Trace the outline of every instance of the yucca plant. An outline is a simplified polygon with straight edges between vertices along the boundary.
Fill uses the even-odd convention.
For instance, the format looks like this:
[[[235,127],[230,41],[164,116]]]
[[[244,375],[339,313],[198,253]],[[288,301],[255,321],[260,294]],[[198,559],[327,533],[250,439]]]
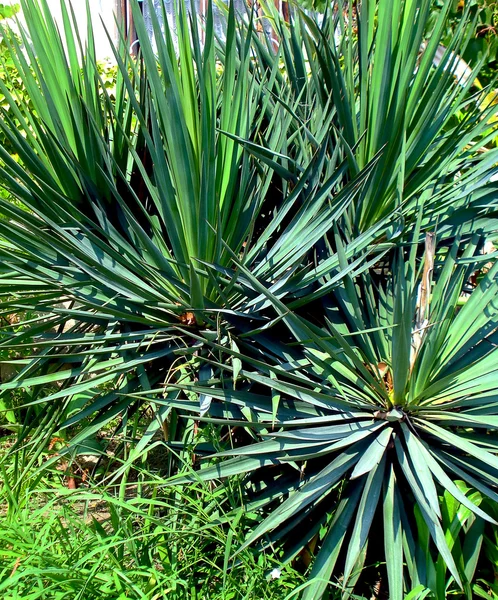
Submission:
[[[447,49],[439,45],[452,4],[444,1],[435,23],[429,24],[432,4],[429,0],[395,2],[381,0],[361,4],[339,2],[330,4],[320,26],[301,11],[296,10],[289,27],[269,5],[268,11],[281,40],[279,51],[284,68],[281,77],[275,79],[274,93],[296,113],[297,162],[305,165],[309,159],[309,148],[325,139],[329,141],[331,157],[334,149],[347,164],[343,180],[351,179],[380,152],[374,172],[361,194],[361,201],[349,207],[346,229],[353,239],[387,215],[396,214],[398,218],[385,232],[389,238],[411,228],[417,217],[420,198],[424,198],[425,209],[423,231],[439,226],[447,229],[469,227],[470,215],[483,228],[494,231],[497,226],[476,190],[482,186],[496,160],[494,153],[482,152],[494,137],[487,123],[493,111],[486,103],[486,95],[473,86],[481,65],[472,64],[463,75],[460,62],[468,44],[471,28],[469,12],[464,13]],[[271,48],[255,41],[259,63],[272,62]]]
[[[79,426],[67,450],[76,450],[109,423],[127,431],[135,446],[119,474],[161,433],[172,449],[187,448],[174,466],[190,472],[168,484],[243,475],[251,512],[260,521],[243,546],[262,540],[266,550],[286,542],[289,561],[313,538],[321,538],[304,598],[319,598],[332,580],[351,595],[369,552],[368,539],[375,516],[382,525],[386,561],[391,599],[422,585],[441,595],[433,576],[439,552],[455,583],[469,593],[471,570],[460,569],[441,525],[440,497],[442,488],[481,519],[491,519],[479,508],[480,494],[496,500],[497,471],[494,393],[497,384],[493,298],[496,293],[496,268],[478,254],[483,236],[496,232],[495,172],[496,150],[487,150],[493,106],[479,111],[480,96],[471,96],[472,79],[456,82],[452,71],[458,53],[465,45],[464,24],[438,66],[433,66],[442,22],[428,32],[429,1],[367,0],[355,12],[352,5],[331,11],[321,26],[300,12],[289,29],[273,15],[281,47],[259,37],[253,14],[239,24],[232,6],[228,9],[226,39],[216,40],[209,8],[201,44],[197,21],[180,2],[177,12],[178,45],[153,15],[154,42],[150,40],[137,3],[132,2],[140,45],[138,61],[130,59],[124,39],[114,53],[119,68],[116,89],[111,93],[100,80],[89,31],[89,48],[82,47],[71,11],[63,8],[65,45],[60,39],[45,0],[21,0],[28,25],[21,43],[5,34],[33,106],[19,107],[8,83],[0,84],[10,108],[0,114],[0,128],[18,157],[0,149],[0,182],[24,207],[1,200],[0,238],[2,314],[27,311],[34,316],[3,336],[0,349],[23,353],[16,376],[0,385],[2,395],[21,388],[27,392],[17,449],[30,455],[20,479],[37,460],[51,432]],[[235,426],[244,433],[218,455],[223,460],[193,473],[189,448],[203,437],[203,423],[219,427],[214,451]],[[426,555],[415,552],[425,534]],[[342,549],[348,531],[352,534],[348,551]]]
[[[371,171],[371,164],[339,190],[341,167],[331,168],[324,150],[317,152],[305,169],[291,165],[281,152],[290,146],[292,114],[275,104],[270,112],[266,106],[273,100],[265,85],[279,70],[277,58],[270,72],[255,70],[251,54],[252,31],[239,30],[231,9],[225,42],[216,42],[209,10],[201,47],[195,16],[191,22],[182,4],[178,14],[178,51],[167,28],[163,38],[157,18],[153,20],[156,41],[150,41],[138,5],[134,4],[135,20],[141,44],[141,57],[136,63],[128,56],[124,40],[115,52],[119,75],[112,95],[100,78],[90,29],[87,48],[82,46],[72,14],[62,2],[65,42],[61,41],[45,0],[25,0],[23,10],[29,30],[20,29],[24,45],[5,31],[21,79],[34,105],[19,106],[7,83],[0,84],[10,109],[2,113],[0,128],[17,154],[15,158],[2,148],[1,183],[23,206],[2,200],[1,239],[3,314],[29,311],[36,316],[3,337],[2,347],[9,352],[36,347],[35,353],[15,362],[22,370],[1,388],[4,395],[18,388],[31,390],[19,443],[29,434],[38,452],[55,424],[68,426],[97,414],[84,436],[92,435],[106,423],[136,413],[140,405],[125,394],[150,388],[172,377],[178,382],[197,378],[201,350],[177,326],[205,327],[214,334],[222,322],[240,320],[248,324],[265,300],[256,290],[249,299],[240,284],[232,256],[236,256],[280,296],[310,294],[319,278],[340,264],[337,252],[314,271],[309,270],[314,246],[357,198]],[[379,251],[371,245],[379,231],[378,225],[346,250],[355,260],[353,270],[364,269],[361,256]],[[159,430],[170,408],[155,406],[158,417],[149,434]],[[264,161],[245,152],[239,140],[243,138]],[[294,188],[282,196],[282,174]]]
[[[236,339],[236,346],[222,362],[211,361],[220,376],[220,382],[213,378],[210,386],[191,386],[198,393],[220,401],[206,421],[249,428],[254,442],[218,453],[217,457],[233,457],[198,471],[193,478],[217,479],[247,472],[248,512],[261,511],[262,518],[242,547],[260,540],[267,551],[278,542],[287,543],[289,561],[320,533],[321,546],[310,576],[315,582],[304,591],[303,598],[319,598],[326,591],[328,578],[340,578],[346,594],[351,592],[367,556],[374,520],[381,521],[390,598],[400,598],[422,583],[439,599],[447,594],[435,581],[441,559],[466,597],[473,598],[469,570],[455,562],[449,538],[442,532],[441,497],[444,490],[480,519],[497,523],[479,508],[483,495],[496,502],[498,481],[496,399],[497,377],[496,331],[497,263],[482,269],[483,259],[477,252],[477,239],[452,245],[435,254],[435,235],[430,235],[422,258],[416,248],[395,251],[391,259],[356,277],[348,277],[307,319],[294,313],[269,292],[265,292],[277,316],[261,336]],[[286,344],[269,336],[283,321],[292,337]],[[373,557],[379,558],[379,544],[374,544]],[[479,269],[478,284],[470,284]]]

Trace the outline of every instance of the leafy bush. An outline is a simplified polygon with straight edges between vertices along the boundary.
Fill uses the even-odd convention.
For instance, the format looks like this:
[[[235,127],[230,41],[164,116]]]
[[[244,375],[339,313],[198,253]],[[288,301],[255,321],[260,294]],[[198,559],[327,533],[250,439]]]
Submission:
[[[456,78],[457,58],[467,46],[467,14],[443,54],[439,48],[452,5],[445,3],[434,25],[429,0],[366,0],[356,12],[330,11],[320,25],[299,11],[290,28],[268,9],[281,45],[275,54],[272,41],[261,38],[253,19],[236,21],[233,5],[227,9],[226,40],[216,39],[209,8],[201,41],[196,24],[179,4],[177,52],[171,32],[153,18],[155,41],[150,40],[137,3],[132,4],[141,50],[139,60],[130,59],[124,42],[115,50],[118,67],[114,91],[106,89],[91,45],[82,52],[71,17],[63,9],[67,54],[43,0],[22,0],[29,32],[5,38],[18,76],[29,93],[30,106],[19,106],[13,93],[0,81],[9,109],[1,112],[0,128],[21,163],[0,147],[0,183],[28,208],[28,212],[1,200],[0,249],[4,313],[32,309],[41,316],[4,336],[2,350],[32,352],[14,378],[0,387],[4,397],[19,388],[32,390],[26,416],[13,451],[21,451],[19,480],[37,464],[54,430],[75,432],[63,454],[78,452],[110,423],[128,439],[122,465],[112,476],[125,488],[127,471],[160,436],[171,450],[164,487],[207,480],[240,481],[244,494],[236,499],[254,520],[238,555],[261,541],[264,551],[283,547],[285,564],[312,548],[318,550],[302,598],[319,598],[338,585],[346,596],[387,579],[392,600],[421,589],[439,599],[449,586],[471,598],[477,567],[466,559],[480,550],[482,520],[495,521],[481,506],[484,497],[495,500],[498,473],[495,404],[496,375],[496,255],[481,256],[484,239],[497,234],[496,182],[497,150],[488,147],[495,134],[492,118],[497,109],[472,89],[480,65],[466,79]],[[468,512],[466,525],[456,535],[450,497]],[[220,525],[233,523],[242,510],[235,504]],[[362,567],[370,561],[378,565],[378,573],[362,575]],[[368,542],[376,526],[385,548]],[[212,455],[197,468],[198,456]]]
[[[18,4],[8,4],[0,3],[0,19],[7,19],[11,18],[18,13],[20,9],[20,5]]]
[[[479,76],[482,84],[486,86],[495,80],[498,55],[498,42],[496,34],[498,23],[498,10],[495,2],[486,0],[472,0],[465,4],[465,9],[469,11],[472,18],[468,20],[468,27],[472,36],[462,57],[468,62],[474,63],[478,60],[482,60],[484,64]],[[459,2],[453,8],[449,18],[446,33],[442,40],[444,44],[449,43],[453,32],[458,25],[464,12],[464,3]]]

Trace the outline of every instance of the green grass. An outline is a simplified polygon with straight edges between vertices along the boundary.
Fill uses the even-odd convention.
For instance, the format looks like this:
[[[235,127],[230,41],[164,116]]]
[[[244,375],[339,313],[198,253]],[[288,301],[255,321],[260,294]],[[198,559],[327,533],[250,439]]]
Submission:
[[[160,461],[148,459],[149,468],[134,467],[125,478],[111,481],[118,471],[119,461],[102,472],[99,481],[92,480],[75,490],[68,490],[63,468],[35,469],[18,481],[18,456],[7,453],[12,440],[4,436],[0,444],[1,471],[0,484],[0,596],[6,600],[122,600],[126,599],[169,600],[293,600],[312,583],[307,580],[312,552],[302,552],[285,565],[281,551],[268,546],[264,551],[245,548],[233,558],[234,551],[241,545],[257,515],[241,506],[242,480],[234,480],[218,486],[198,481],[185,488],[165,487],[162,473],[149,465]],[[476,569],[476,583],[473,587],[474,597],[497,598],[493,575],[497,563],[495,527],[487,527],[446,492],[441,498],[445,536],[455,553],[462,553],[460,532],[465,529],[467,536],[483,536],[483,553],[477,552],[465,568]],[[422,585],[417,586],[405,597],[411,600],[422,598],[462,598],[443,560],[439,558],[433,584],[442,591],[440,597]],[[361,571],[366,582],[356,594],[347,596],[353,600],[388,597],[372,594],[377,585],[386,591],[382,578],[383,563],[367,560]],[[329,600],[343,598],[339,580],[328,583],[323,597]],[[423,521],[419,521],[421,539],[429,540]],[[496,505],[488,504],[487,510],[498,515]]]
[[[213,489],[206,485],[195,485],[185,492],[162,490],[160,479],[147,472],[140,473],[139,482],[127,486],[124,501],[114,488],[96,484],[89,489],[68,490],[59,482],[62,473],[55,471],[34,483],[35,489],[30,489],[30,482],[24,482],[22,492],[11,481],[14,458],[4,463],[0,497],[0,505],[10,507],[0,515],[0,596],[6,600],[67,599],[77,600],[158,599],[254,599],[283,600],[304,581],[303,574],[289,566],[281,567],[278,554],[243,552],[235,563],[230,557],[231,549],[242,539],[249,516],[239,513],[239,517],[226,526],[226,514],[230,509],[231,491],[225,488]],[[279,578],[271,579],[270,572],[279,567],[283,570]]]

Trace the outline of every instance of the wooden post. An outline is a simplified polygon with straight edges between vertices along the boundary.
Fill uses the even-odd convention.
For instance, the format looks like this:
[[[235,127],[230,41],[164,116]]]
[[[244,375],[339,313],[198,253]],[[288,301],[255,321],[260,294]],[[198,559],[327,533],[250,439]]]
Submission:
[[[117,16],[117,20],[121,25],[125,38],[128,42],[131,49],[131,54],[136,55],[138,50],[136,31],[134,26],[132,10],[129,0],[116,0]]]
[[[127,38],[129,42],[129,46],[131,49],[131,54],[135,56],[138,51],[138,46],[136,32],[133,20],[133,16],[131,7],[130,3],[126,0],[127,6],[127,26],[126,30]]]
[[[290,12],[289,5],[288,1],[284,0],[282,0],[281,7],[281,12],[285,21],[290,24]]]

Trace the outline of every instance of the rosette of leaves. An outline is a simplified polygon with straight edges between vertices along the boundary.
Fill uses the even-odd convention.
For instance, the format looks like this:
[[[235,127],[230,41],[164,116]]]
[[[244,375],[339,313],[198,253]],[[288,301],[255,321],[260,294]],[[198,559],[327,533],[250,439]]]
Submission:
[[[286,24],[270,2],[267,9],[281,42],[279,50],[283,64],[282,76],[273,83],[274,95],[293,107],[297,124],[295,136],[304,140],[296,149],[300,150],[308,139],[327,140],[329,156],[336,155],[346,162],[342,180],[346,183],[377,156],[375,168],[361,194],[361,200],[349,207],[347,227],[354,238],[388,215],[397,214],[385,232],[387,239],[408,233],[417,219],[420,197],[424,198],[425,212],[422,230],[446,227],[471,229],[471,223],[492,233],[496,228],[496,213],[485,208],[477,191],[483,184],[482,175],[496,163],[495,152],[485,152],[496,135],[496,124],[486,125],[496,111],[484,94],[477,93],[474,84],[482,68],[482,62],[475,56],[463,67],[462,59],[471,41],[472,11],[467,5],[448,40],[446,34],[453,3],[444,0],[433,20],[433,3],[429,0],[401,1],[394,5],[388,0],[354,3],[340,2],[330,4],[319,25],[303,11],[295,9],[291,24]],[[259,64],[271,63],[271,55],[261,42],[254,41]],[[306,164],[307,154],[302,152],[294,157],[298,164]]]
[[[161,428],[170,413],[162,391],[149,394],[157,418],[147,424],[147,406],[131,394],[171,382],[181,384],[205,377],[199,370],[199,357],[205,347],[179,328],[183,324],[211,335],[228,322],[251,323],[267,303],[256,290],[249,299],[239,280],[234,256],[282,298],[312,294],[317,281],[340,264],[338,253],[325,254],[316,270],[310,270],[315,244],[344,216],[370,175],[373,162],[347,184],[338,186],[344,165],[327,157],[326,144],[318,144],[307,165],[298,165],[285,154],[293,144],[292,110],[277,103],[265,84],[278,73],[278,58],[269,70],[252,62],[252,30],[238,28],[233,7],[229,11],[225,41],[216,41],[210,9],[201,42],[196,19],[179,3],[176,47],[169,27],[163,31],[156,16],[152,18],[155,40],[151,41],[137,2],[132,3],[142,56],[135,62],[123,38],[115,52],[117,71],[115,89],[109,90],[96,60],[91,28],[83,48],[73,16],[62,2],[63,43],[46,0],[22,0],[28,30],[21,28],[20,37],[6,35],[16,75],[29,94],[30,104],[19,103],[16,91],[0,80],[9,110],[0,110],[0,131],[21,161],[14,160],[7,148],[0,146],[0,184],[28,210],[1,200],[0,238],[2,314],[33,312],[38,317],[22,320],[16,332],[5,332],[0,342],[3,351],[22,354],[15,377],[0,386],[4,398],[17,389],[30,390],[19,421],[23,423],[18,446],[30,435],[35,460],[54,428],[67,428],[85,423],[86,428],[73,442],[74,448],[109,423],[137,418],[147,431],[141,447]],[[374,243],[382,224],[347,246],[346,255],[355,261],[353,271],[365,269],[364,256],[378,251]],[[251,147],[252,153],[245,152],[240,140]],[[185,396],[181,388],[172,397]]]
[[[357,277],[348,276],[306,317],[295,314],[245,272],[252,285],[265,294],[277,317],[256,335],[238,338],[222,362],[211,361],[212,378],[208,385],[191,388],[214,401],[208,421],[246,429],[252,437],[213,456],[220,460],[176,481],[205,480],[244,475],[243,484],[247,493],[246,511],[259,517],[242,547],[259,543],[266,552],[283,542],[289,561],[319,537],[318,550],[303,597],[308,600],[323,597],[329,582],[339,582],[346,594],[352,594],[366,560],[385,562],[391,600],[403,599],[410,590],[428,588],[437,599],[445,597],[447,584],[473,598],[472,583],[482,539],[482,520],[497,524],[479,505],[484,496],[494,502],[498,499],[498,421],[496,415],[496,390],[498,386],[497,322],[498,266],[495,256],[479,255],[479,237],[435,250],[435,235],[428,235],[424,253],[417,246],[393,252],[390,257]],[[443,529],[443,491],[458,503],[475,516],[456,540]],[[451,573],[449,584],[444,577],[445,567]]]

